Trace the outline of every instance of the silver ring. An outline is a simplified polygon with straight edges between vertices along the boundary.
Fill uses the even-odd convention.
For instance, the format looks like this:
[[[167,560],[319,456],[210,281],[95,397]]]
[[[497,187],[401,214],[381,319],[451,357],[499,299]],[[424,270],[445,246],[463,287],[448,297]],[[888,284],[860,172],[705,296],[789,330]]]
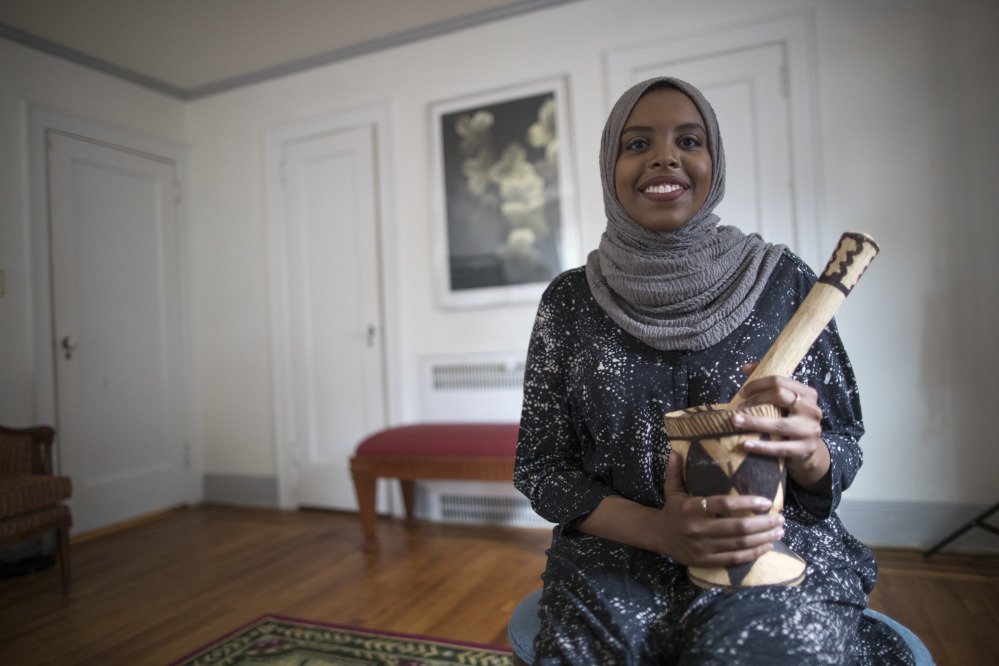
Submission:
[[[700,501],[700,502],[701,507],[706,514],[708,511],[707,499],[703,497],[702,497]]]
[[[788,407],[792,407],[797,404],[800,398],[800,394],[795,393],[795,397]]]

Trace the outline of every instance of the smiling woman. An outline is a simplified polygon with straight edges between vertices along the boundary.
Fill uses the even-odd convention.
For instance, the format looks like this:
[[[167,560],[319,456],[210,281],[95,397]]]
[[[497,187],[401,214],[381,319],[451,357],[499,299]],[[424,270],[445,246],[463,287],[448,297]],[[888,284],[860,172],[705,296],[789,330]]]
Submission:
[[[747,382],[739,394],[745,406],[776,405],[768,417],[733,416],[731,429],[761,433],[743,446],[751,456],[786,457],[787,480],[777,482],[784,494],[782,512],[771,497],[713,491],[692,497],[682,478],[683,459],[663,428],[663,414],[697,405],[728,402],[815,283],[814,273],[788,249],[720,223],[713,211],[724,193],[725,160],[717,120],[709,103],[697,89],[675,78],[659,78],[635,85],[617,101],[604,128],[600,159],[607,229],[585,267],[564,272],[551,283],[540,304],[526,364],[524,402],[514,481],[540,515],[555,524],[539,607],[540,627],[534,645],[536,663],[730,663],[736,654],[740,663],[912,663],[910,651],[899,638],[862,615],[877,574],[873,554],[846,531],[835,512],[841,494],[860,468],[862,423],[853,370],[834,325],[824,330],[793,378],[770,376]],[[731,576],[733,593],[700,589],[688,576],[687,567],[723,567],[736,571],[785,545],[808,562],[806,575],[783,586],[742,587],[743,576]]]

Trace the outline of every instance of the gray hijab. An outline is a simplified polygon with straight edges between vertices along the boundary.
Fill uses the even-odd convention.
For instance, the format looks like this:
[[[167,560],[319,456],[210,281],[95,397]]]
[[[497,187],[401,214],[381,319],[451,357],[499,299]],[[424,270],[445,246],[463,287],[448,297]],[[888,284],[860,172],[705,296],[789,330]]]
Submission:
[[[659,350],[703,350],[722,340],[749,316],[781,254],[782,246],[765,243],[758,234],[747,235],[732,226],[719,226],[719,218],[712,211],[724,196],[725,156],[714,111],[702,94],[690,84],[676,78],[662,77],[641,82],[624,93],[612,109],[602,134],[600,161],[607,226],[597,250],[589,254],[585,270],[590,288],[598,304],[620,327],[648,345]],[[698,213],[680,229],[664,233],[645,229],[627,215],[616,196],[614,175],[622,129],[638,99],[653,87],[674,87],[691,98],[705,122],[712,165],[712,180],[707,199]]]

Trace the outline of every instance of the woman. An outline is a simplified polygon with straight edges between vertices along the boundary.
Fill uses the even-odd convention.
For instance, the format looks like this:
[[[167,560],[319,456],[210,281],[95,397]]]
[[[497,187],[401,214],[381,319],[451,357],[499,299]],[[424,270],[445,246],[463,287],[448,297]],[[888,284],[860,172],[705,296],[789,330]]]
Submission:
[[[604,129],[600,155],[607,225],[598,250],[591,253],[585,266],[558,275],[542,297],[529,350],[515,482],[540,515],[556,523],[544,576],[540,632],[534,646],[539,663],[602,664],[703,663],[911,663],[911,656],[901,640],[861,616],[877,574],[873,554],[846,531],[833,511],[862,463],[858,440],[863,431],[856,381],[834,325],[827,328],[791,379],[768,376],[743,388],[745,404],[773,403],[787,410],[780,419],[741,418],[733,425],[782,437],[746,445],[757,454],[787,456],[788,481],[783,515],[768,515],[769,499],[744,496],[690,497],[683,486],[679,454],[672,452],[661,420],[665,413],[694,405],[729,401],[816,280],[811,270],[789,250],[720,224],[712,212],[724,193],[724,156],[714,112],[699,91],[683,81],[665,77],[644,82],[628,90],[615,105]],[[781,539],[809,563],[802,585],[704,591],[688,581],[685,566],[723,566],[753,561]]]

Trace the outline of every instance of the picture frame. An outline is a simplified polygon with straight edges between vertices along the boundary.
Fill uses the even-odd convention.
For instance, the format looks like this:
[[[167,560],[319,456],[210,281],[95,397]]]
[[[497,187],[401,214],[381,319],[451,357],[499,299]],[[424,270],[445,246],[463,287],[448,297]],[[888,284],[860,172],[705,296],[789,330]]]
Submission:
[[[557,77],[435,103],[430,108],[433,147],[432,174],[434,193],[434,255],[437,301],[442,308],[473,308],[536,302],[551,279],[578,261],[579,234],[573,183],[565,77]]]

